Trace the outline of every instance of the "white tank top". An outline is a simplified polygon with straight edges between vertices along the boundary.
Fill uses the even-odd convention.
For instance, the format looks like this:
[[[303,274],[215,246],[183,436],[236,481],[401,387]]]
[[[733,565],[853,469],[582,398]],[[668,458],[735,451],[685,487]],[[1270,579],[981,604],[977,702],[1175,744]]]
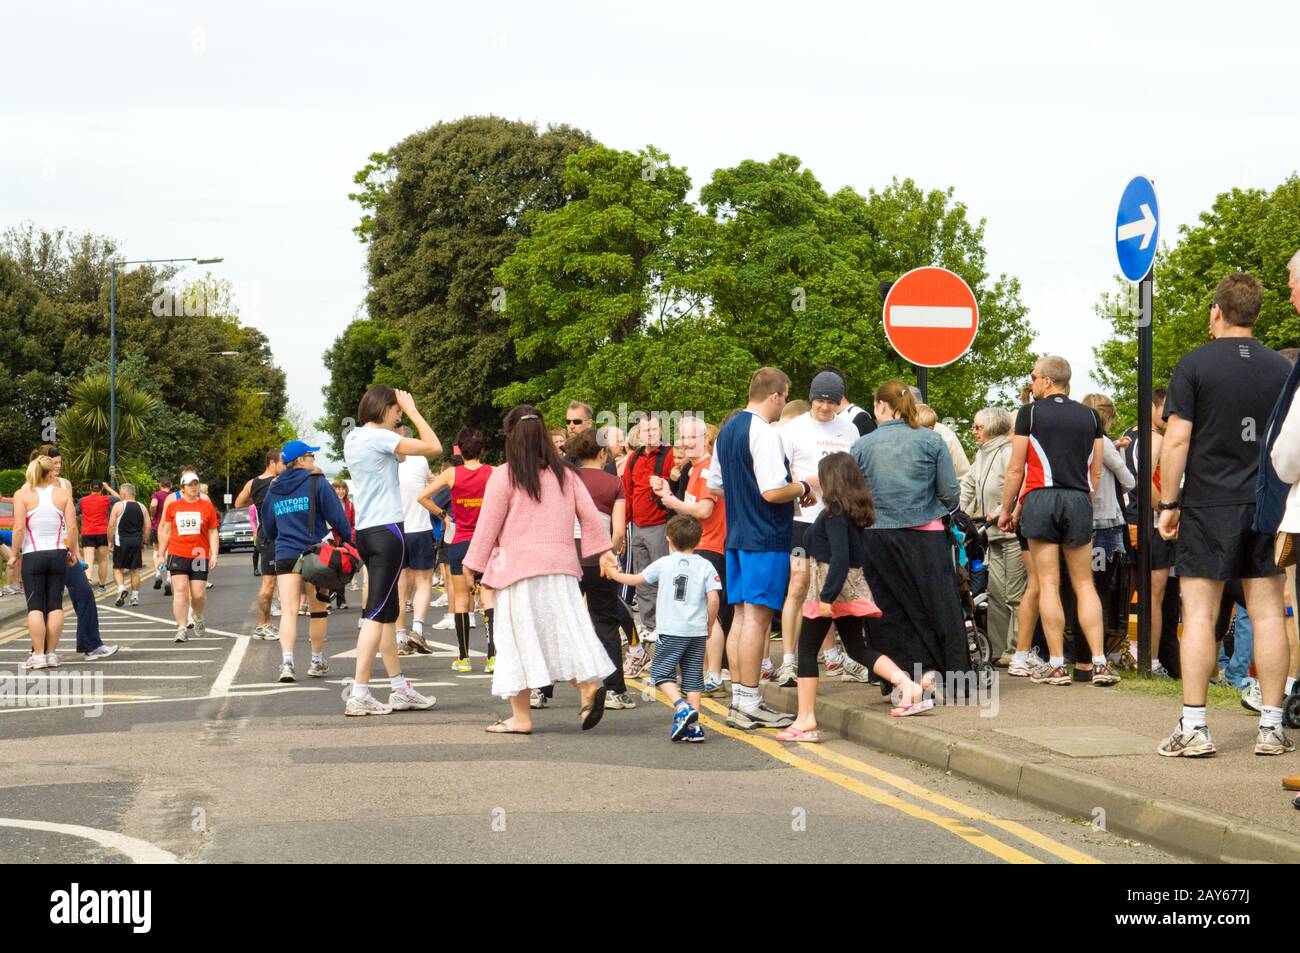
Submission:
[[[38,499],[38,505],[25,516],[25,533],[23,541],[23,553],[58,549],[66,547],[64,514],[55,506],[52,497],[55,487],[52,483],[50,486],[35,489]]]

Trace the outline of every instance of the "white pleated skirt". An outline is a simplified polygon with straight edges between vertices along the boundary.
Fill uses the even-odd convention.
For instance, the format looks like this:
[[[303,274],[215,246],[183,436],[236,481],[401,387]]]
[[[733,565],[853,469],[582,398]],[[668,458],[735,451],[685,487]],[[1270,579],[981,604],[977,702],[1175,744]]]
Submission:
[[[496,657],[491,693],[504,699],[528,688],[539,688],[573,679],[580,682],[601,681],[614,671],[614,666],[594,631],[577,579],[569,575],[557,574],[526,578],[496,592],[494,605]]]

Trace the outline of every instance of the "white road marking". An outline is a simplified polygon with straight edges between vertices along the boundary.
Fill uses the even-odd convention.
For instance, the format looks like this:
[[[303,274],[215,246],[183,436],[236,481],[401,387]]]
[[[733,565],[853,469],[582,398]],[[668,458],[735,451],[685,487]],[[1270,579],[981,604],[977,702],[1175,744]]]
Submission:
[[[162,618],[115,607],[104,607],[107,611],[117,613],[131,618],[145,620],[175,628],[175,620],[170,618]],[[242,634],[219,629],[208,626],[205,632],[235,638],[242,638]]]
[[[210,697],[226,695],[232,684],[249,645],[250,638],[246,636],[236,638],[235,643],[222,669],[215,680],[209,693]]]
[[[115,832],[83,826],[22,819],[0,818],[0,826],[64,834],[90,840],[124,854],[136,863],[174,864],[179,862],[177,856],[146,841]]]
[[[134,660],[115,658],[108,660],[104,663],[114,667],[124,665],[163,665],[186,664],[209,664],[215,660],[211,659],[179,660],[174,659]],[[75,664],[79,666],[95,664],[98,660],[76,660]],[[70,665],[60,664],[59,669],[68,668]],[[4,665],[13,664],[18,666],[22,663],[6,663]],[[78,667],[77,671],[85,670]]]
[[[159,652],[212,652],[221,651],[220,646],[200,647],[192,647],[187,644],[183,647],[171,648],[147,647],[138,648],[123,642],[123,652],[137,653],[148,652],[154,653]],[[5,648],[0,648],[0,653],[13,653],[26,654],[30,652],[30,648],[13,649]],[[74,660],[63,661],[63,665],[102,661],[98,659],[72,659]]]

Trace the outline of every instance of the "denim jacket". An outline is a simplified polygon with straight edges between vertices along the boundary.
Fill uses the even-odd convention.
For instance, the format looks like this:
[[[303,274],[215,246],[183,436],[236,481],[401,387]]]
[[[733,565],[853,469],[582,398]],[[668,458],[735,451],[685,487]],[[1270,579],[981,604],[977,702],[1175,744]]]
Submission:
[[[876,521],[871,528],[884,529],[908,528],[922,525],[945,515],[959,502],[959,488],[951,456],[941,436],[926,428],[912,429],[903,419],[883,423],[874,431],[860,438],[851,449],[851,455],[864,474],[875,501]]]

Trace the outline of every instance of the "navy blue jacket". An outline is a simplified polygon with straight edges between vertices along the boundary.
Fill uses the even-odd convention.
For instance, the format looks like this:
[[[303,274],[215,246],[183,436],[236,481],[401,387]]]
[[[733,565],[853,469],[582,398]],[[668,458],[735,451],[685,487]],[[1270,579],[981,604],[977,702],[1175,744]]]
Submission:
[[[310,479],[314,474],[301,468],[289,468],[282,473],[270,484],[259,511],[259,519],[267,539],[273,541],[276,560],[296,559],[335,530],[345,539],[353,540],[352,530],[343,507],[328,478],[318,475],[316,481],[316,521],[314,538],[309,538],[308,529]]]
[[[1260,448],[1259,466],[1256,487],[1256,507],[1252,527],[1255,531],[1270,534],[1277,532],[1285,512],[1290,486],[1279,478],[1271,462],[1271,451],[1292,404],[1293,397],[1300,383],[1300,361],[1293,367],[1271,413]]]

